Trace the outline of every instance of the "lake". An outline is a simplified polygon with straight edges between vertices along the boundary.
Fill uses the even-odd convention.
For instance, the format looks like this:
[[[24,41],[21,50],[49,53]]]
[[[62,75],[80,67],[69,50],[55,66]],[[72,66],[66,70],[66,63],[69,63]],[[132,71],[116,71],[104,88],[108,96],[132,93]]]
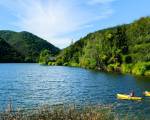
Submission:
[[[143,91],[148,90],[150,91],[150,78],[146,77],[135,77],[131,75],[125,75],[114,73],[107,73],[89,70],[84,69],[80,68],[67,67],[57,66],[43,66],[36,64],[0,64],[0,110],[4,109],[7,105],[9,100],[11,99],[15,108],[19,107],[24,108],[33,108],[44,104],[48,104],[52,105],[57,104],[65,104],[90,105],[97,105],[106,104],[113,106],[115,111],[119,111],[121,115],[128,114],[144,115],[150,117],[149,110],[150,112],[150,99],[148,97],[141,101],[124,101],[116,99],[116,93],[128,93],[132,90],[134,90],[137,96],[142,96]]]

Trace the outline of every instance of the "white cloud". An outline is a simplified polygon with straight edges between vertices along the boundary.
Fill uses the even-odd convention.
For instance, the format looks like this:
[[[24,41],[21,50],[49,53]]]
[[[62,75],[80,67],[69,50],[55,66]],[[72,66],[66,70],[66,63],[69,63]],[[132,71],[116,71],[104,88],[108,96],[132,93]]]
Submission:
[[[60,47],[60,48],[65,47],[71,42],[71,38],[67,36],[61,37],[65,34],[69,34],[70,32],[82,30],[86,29],[88,25],[88,27],[92,26],[92,22],[103,19],[104,18],[109,17],[113,12],[109,4],[110,3],[115,0],[84,0],[80,1],[76,0],[23,0],[15,0],[15,2],[12,0],[2,0],[5,2],[0,2],[0,5],[3,5],[9,9],[14,16],[16,16],[17,20],[15,23],[16,27],[18,27],[22,30],[25,30],[33,33],[47,40],[53,44]]]

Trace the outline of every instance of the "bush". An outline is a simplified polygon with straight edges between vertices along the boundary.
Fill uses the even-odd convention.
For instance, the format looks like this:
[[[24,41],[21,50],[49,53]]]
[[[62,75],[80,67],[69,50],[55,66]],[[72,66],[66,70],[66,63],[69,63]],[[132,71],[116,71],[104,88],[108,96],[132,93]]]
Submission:
[[[132,71],[133,74],[138,75],[144,75],[147,70],[150,70],[150,62],[138,62],[140,63],[136,63],[133,68]],[[148,73],[147,72],[147,74],[148,74]]]
[[[90,68],[91,69],[95,69],[96,67],[96,60],[94,59],[90,59],[89,69]]]
[[[144,75],[146,76],[150,76],[150,70],[146,70],[148,71],[145,71]]]
[[[97,63],[95,59],[93,58],[88,58],[84,57],[80,59],[80,63],[79,66],[90,69],[95,69],[96,67],[96,63]]]
[[[64,66],[68,66],[68,63],[67,62],[62,65]]]
[[[122,73],[131,73],[132,71],[133,64],[123,64],[122,63],[121,68]]]
[[[55,66],[56,64],[56,62],[48,62],[48,65],[51,66]]]
[[[73,67],[78,67],[80,65],[78,63],[74,62],[70,62],[69,65]]]
[[[63,65],[64,62],[63,61],[61,58],[58,58],[55,63],[57,65]]]
[[[52,64],[52,62],[48,62],[48,65],[51,66]]]
[[[114,64],[109,64],[107,67],[107,71],[110,72],[114,71]]]
[[[130,63],[132,63],[132,57],[128,55],[124,56],[123,57],[123,62],[127,64]]]
[[[109,64],[107,67],[107,71],[111,72],[114,71],[120,71],[119,68],[120,68],[120,64],[118,63],[114,63],[116,64]]]
[[[39,59],[39,64],[47,65],[49,61],[50,55],[51,57],[50,51],[45,49],[46,50],[41,51]]]

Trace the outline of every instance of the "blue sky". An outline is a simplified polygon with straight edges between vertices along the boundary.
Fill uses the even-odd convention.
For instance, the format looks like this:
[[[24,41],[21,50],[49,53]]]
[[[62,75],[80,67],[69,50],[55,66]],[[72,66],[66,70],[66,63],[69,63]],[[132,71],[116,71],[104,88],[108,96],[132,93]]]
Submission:
[[[3,30],[26,31],[32,32],[32,33],[37,35],[45,39],[59,48],[63,48],[71,44],[71,40],[75,41],[89,33],[94,31],[113,26],[131,22],[141,17],[150,15],[150,0],[0,0],[0,29]]]

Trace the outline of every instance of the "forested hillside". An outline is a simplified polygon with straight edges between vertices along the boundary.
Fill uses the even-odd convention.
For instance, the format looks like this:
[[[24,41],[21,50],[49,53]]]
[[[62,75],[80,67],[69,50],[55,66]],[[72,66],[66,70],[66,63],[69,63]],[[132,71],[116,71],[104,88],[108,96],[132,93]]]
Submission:
[[[54,55],[59,52],[59,49],[53,45],[46,41],[31,33],[27,32],[23,31],[25,32],[16,32],[4,30],[1,30],[0,33],[0,38],[4,39],[9,45],[13,47],[23,56],[25,56],[25,57],[24,61],[27,62],[38,62],[39,56],[41,52],[41,51],[46,49],[48,50]]]
[[[131,73],[139,75],[149,75],[150,73],[150,41],[150,17],[144,17],[140,19],[133,22],[134,23],[122,25],[98,31],[89,34],[72,45],[62,51],[61,52],[57,58],[55,64],[58,65],[78,66],[91,69],[97,69],[107,71],[114,71],[127,73]],[[49,64],[54,64],[54,63],[49,62],[51,63]]]
[[[24,56],[23,56],[18,52],[11,46],[6,42],[2,39],[0,37],[0,63],[10,62],[8,63],[17,62],[24,62]]]

